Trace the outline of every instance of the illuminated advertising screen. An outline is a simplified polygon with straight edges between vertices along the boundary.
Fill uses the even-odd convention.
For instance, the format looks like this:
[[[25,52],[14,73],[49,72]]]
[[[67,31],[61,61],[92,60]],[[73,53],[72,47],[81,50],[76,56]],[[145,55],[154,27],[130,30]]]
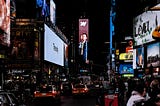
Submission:
[[[15,21],[16,15],[16,5],[15,0],[10,0],[10,15],[11,19],[10,17],[11,21]]]
[[[126,53],[133,53],[133,41],[132,40],[128,40],[127,43],[128,43],[126,47]]]
[[[140,47],[133,50],[133,69],[145,68],[144,67],[144,47]]]
[[[64,66],[64,42],[57,36],[55,32],[53,32],[45,23],[45,28],[44,43],[44,60],[45,60],[52,63],[62,66]]]
[[[127,53],[121,53],[119,56],[119,60],[132,60],[133,58],[133,53],[131,52]]]
[[[32,26],[27,26],[27,25],[22,27],[21,25],[19,25],[15,26],[13,29],[12,27],[11,34],[11,44],[10,46],[11,50],[10,54],[11,58],[23,60],[21,59],[29,59],[33,58],[34,49],[33,51],[35,40],[35,36],[36,34],[31,27]]]
[[[68,45],[66,44],[64,44],[64,61],[65,63],[64,64],[67,69],[68,66]]]
[[[119,69],[119,73],[122,74],[134,74],[134,72],[132,64],[126,63],[122,63],[124,64],[120,64]]]
[[[0,0],[0,44],[7,46],[11,45],[10,44],[10,0]]]
[[[36,0],[36,17],[39,18],[45,18],[50,16],[50,1],[48,0]]]
[[[154,43],[147,46],[147,67],[150,67],[152,65],[154,67],[160,66],[160,43],[158,42],[159,43]]]
[[[160,27],[160,20],[159,22],[160,16],[160,11],[147,11],[134,18],[133,23],[133,33],[134,43],[135,41],[134,45],[136,46],[151,42],[155,40],[156,39],[160,38],[160,35],[158,31],[159,31]]]
[[[55,26],[56,16],[56,6],[53,0],[50,0],[50,20]]]
[[[85,63],[89,63],[88,56],[88,48],[89,34],[89,20],[87,19],[79,19],[79,53]]]

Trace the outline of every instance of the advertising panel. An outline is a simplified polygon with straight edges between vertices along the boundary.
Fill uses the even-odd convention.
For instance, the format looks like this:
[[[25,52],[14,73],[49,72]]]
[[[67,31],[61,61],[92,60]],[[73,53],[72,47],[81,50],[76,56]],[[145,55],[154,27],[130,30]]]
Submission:
[[[50,0],[50,20],[55,26],[56,20],[56,6],[53,0]]]
[[[68,45],[66,44],[64,44],[64,51],[65,49],[64,54],[64,61],[65,63],[64,64],[67,69],[68,67]]]
[[[119,69],[119,73],[122,74],[134,74],[134,72],[132,64],[128,63],[122,63],[124,64],[120,64]]]
[[[33,30],[33,25],[17,25],[13,27],[12,26],[11,33],[11,44],[10,44],[8,56],[9,56],[9,61],[10,61],[7,67],[10,69],[29,69],[33,68],[33,61],[35,58],[35,56],[37,60],[39,57],[38,52],[39,54],[39,47],[38,49],[39,44],[38,40],[39,34]]]
[[[135,47],[136,46],[148,43],[153,41],[158,38],[160,38],[160,32],[159,34],[160,24],[160,20],[159,22],[160,16],[160,11],[149,11],[145,12],[141,14],[133,19],[133,33],[135,45],[134,43]]]
[[[133,53],[133,41],[131,40],[126,41],[128,42],[126,49],[126,53]]]
[[[160,66],[160,43],[158,42],[156,43],[154,43],[147,46],[147,67],[150,67],[152,65],[154,67]]]
[[[133,53],[131,52],[127,53],[121,53],[119,56],[119,60],[132,60],[133,58]]]
[[[49,0],[36,0],[36,17],[40,19],[47,18],[49,17],[50,13],[50,4],[49,6],[50,2]]]
[[[10,0],[0,0],[0,44],[7,46],[11,45],[10,44]]]
[[[145,68],[144,67],[144,47],[140,47],[133,50],[133,69]]]
[[[34,30],[33,32],[32,26],[26,25],[28,26],[23,26],[23,27],[19,25],[18,27],[18,25],[16,26],[13,28],[12,27],[11,36],[11,47],[10,45],[11,50],[10,54],[11,58],[18,59],[32,59],[33,57],[33,53],[34,53],[33,51],[35,39],[36,34]]]
[[[61,66],[64,66],[64,42],[57,36],[55,32],[53,32],[45,23],[45,28],[44,43],[44,60],[48,61],[49,62],[54,63]]]
[[[10,17],[11,21],[15,21],[16,17],[16,5],[15,0],[10,0],[10,13],[11,19]]]
[[[85,63],[89,63],[88,56],[88,48],[89,34],[89,20],[87,19],[79,19],[79,53],[82,58],[82,59]]]

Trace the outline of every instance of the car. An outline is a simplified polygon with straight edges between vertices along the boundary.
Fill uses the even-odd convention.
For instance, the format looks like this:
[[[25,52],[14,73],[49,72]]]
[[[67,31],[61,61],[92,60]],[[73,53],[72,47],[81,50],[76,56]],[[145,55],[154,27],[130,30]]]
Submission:
[[[72,94],[73,96],[82,95],[88,95],[89,91],[89,90],[86,84],[76,84],[72,86]]]
[[[34,93],[34,99],[47,98],[53,99],[59,102],[61,101],[61,99],[60,90],[54,85],[43,85],[41,86],[36,88],[36,91]]]
[[[13,93],[8,91],[5,91],[1,90],[0,93],[0,106],[24,106],[24,104],[20,104],[20,103]]]

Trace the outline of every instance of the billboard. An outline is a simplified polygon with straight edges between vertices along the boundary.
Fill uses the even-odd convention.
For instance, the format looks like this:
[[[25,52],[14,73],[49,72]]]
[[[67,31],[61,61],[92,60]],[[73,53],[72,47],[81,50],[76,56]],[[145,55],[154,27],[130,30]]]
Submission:
[[[152,43],[154,44],[147,45],[147,67],[150,67],[152,65],[154,67],[160,66],[160,43],[158,42],[156,43]]]
[[[138,47],[140,48],[133,49],[133,69],[145,68],[144,67],[144,47]]]
[[[126,47],[126,53],[133,53],[133,41],[131,40],[126,41],[128,42],[127,46]]]
[[[10,54],[11,58],[23,60],[21,59],[27,59],[27,60],[32,58],[33,56],[34,51],[33,53],[33,51],[35,39],[36,32],[34,31],[33,31],[32,27],[34,26],[31,26],[27,25],[22,27],[23,26],[19,25],[15,26],[13,29],[12,27],[11,34],[11,42],[10,49],[11,47],[10,51],[11,50]]]
[[[160,35],[158,31],[159,31],[160,27],[160,20],[159,22],[160,16],[160,11],[147,11],[143,13],[133,19],[133,33],[134,43],[135,41],[134,46],[136,46],[148,43],[154,41],[156,40],[154,39],[160,38]]]
[[[88,49],[89,35],[89,20],[87,19],[79,19],[79,54],[84,62],[87,63],[89,63],[88,56]]]
[[[11,45],[10,44],[10,0],[0,0],[0,44],[7,46]]]
[[[45,23],[44,28],[45,26],[44,42],[44,60],[45,60],[52,63],[62,66],[64,66],[64,42],[56,35],[57,34],[50,29],[52,28],[49,28]]]
[[[124,64],[120,64],[119,69],[119,73],[122,74],[134,74],[134,72],[132,64],[128,63],[122,63]]]
[[[65,61],[64,65],[67,69],[68,67],[68,45],[66,44],[64,44],[64,63]]]
[[[46,22],[49,21],[53,24],[55,25],[56,17],[56,5],[54,1],[52,0],[36,0],[36,18],[37,18],[41,20],[45,20]]]
[[[55,26],[56,20],[56,5],[53,0],[50,0],[50,20]]]
[[[11,21],[15,21],[16,17],[16,5],[15,0],[10,0],[10,15],[11,19],[10,17]]]
[[[49,6],[50,2],[49,0],[36,0],[36,17],[40,19],[47,18],[49,17],[50,13],[48,12],[50,12],[49,8],[50,4]]]

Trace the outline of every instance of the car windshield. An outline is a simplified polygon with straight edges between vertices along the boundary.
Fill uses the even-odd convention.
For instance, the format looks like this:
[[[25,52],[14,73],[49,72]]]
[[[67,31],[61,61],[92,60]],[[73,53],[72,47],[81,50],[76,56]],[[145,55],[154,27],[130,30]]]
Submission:
[[[85,88],[85,86],[83,85],[75,85],[75,88]]]
[[[40,92],[45,92],[52,91],[52,86],[42,86],[44,87],[40,87],[39,91],[40,89]]]

